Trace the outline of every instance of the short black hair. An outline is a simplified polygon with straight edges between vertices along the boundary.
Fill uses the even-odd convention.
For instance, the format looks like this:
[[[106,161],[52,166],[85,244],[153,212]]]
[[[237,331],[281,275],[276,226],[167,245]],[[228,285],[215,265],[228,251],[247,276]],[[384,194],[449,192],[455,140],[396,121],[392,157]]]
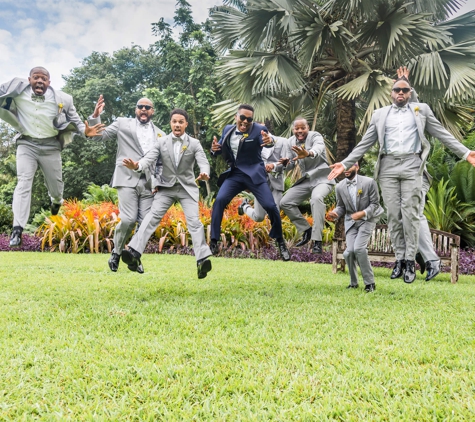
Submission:
[[[39,70],[46,74],[47,74],[48,78],[50,78],[50,74],[48,70],[45,68],[41,66],[36,66],[30,70],[29,76],[32,76],[33,72]]]
[[[247,104],[241,104],[240,106],[239,104],[238,111],[242,109],[245,109],[250,111],[254,113],[254,109],[251,105]]]
[[[397,78],[393,85],[394,86],[397,82],[402,81],[407,82],[411,88],[412,86],[409,81],[405,76],[400,76],[402,77]]]
[[[170,113],[170,121],[172,118],[172,116],[176,114],[180,115],[184,116],[187,123],[189,121],[189,117],[187,112],[185,110],[178,108],[174,108]]]
[[[297,116],[293,121],[292,126],[295,126],[295,124],[297,121],[301,121],[301,120],[305,121],[307,125],[309,125],[307,119],[300,115],[301,116]]]

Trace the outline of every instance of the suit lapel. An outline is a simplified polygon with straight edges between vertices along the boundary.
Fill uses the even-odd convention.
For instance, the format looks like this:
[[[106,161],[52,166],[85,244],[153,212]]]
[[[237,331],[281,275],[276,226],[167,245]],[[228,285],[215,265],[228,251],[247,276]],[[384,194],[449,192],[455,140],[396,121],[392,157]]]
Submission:
[[[137,135],[137,129],[136,125],[137,125],[136,119],[131,119],[130,122],[129,127],[131,134],[131,136],[135,143],[139,149],[143,157],[145,154],[139,141]]]
[[[356,210],[354,211],[360,210],[360,204],[361,194],[359,194],[360,191],[363,192],[362,186],[362,182],[361,177],[357,177],[356,196]]]
[[[181,150],[180,150],[178,159],[178,163],[177,167],[178,167],[185,152],[188,148],[190,143],[189,140],[189,138],[187,134],[184,134],[183,137],[184,138],[182,144]]]
[[[408,105],[409,109],[412,113],[415,119],[416,124],[418,129],[419,137],[422,140],[424,137],[424,128],[422,127],[422,123],[420,118],[419,115],[419,111],[416,116],[416,114],[414,110],[415,105],[414,105],[410,103]]]
[[[166,141],[167,149],[169,153],[170,157],[170,159],[175,169],[176,169],[175,155],[174,148],[173,138],[173,134],[171,133],[168,137]]]

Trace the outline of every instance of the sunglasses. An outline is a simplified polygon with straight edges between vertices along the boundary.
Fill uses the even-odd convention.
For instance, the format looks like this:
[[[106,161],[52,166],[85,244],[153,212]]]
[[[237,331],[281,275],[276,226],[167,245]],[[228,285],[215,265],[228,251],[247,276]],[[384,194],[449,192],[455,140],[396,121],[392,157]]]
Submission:
[[[153,107],[149,105],[137,104],[137,106],[136,107],[141,110],[144,109],[148,111],[149,110],[153,108]]]
[[[244,121],[245,120],[250,123],[253,121],[253,117],[247,117],[244,115],[240,115],[238,116],[240,120],[240,121]]]
[[[395,87],[397,88],[392,88],[392,91],[396,93],[400,93],[401,91],[405,94],[409,93],[411,90],[411,88],[401,88]]]

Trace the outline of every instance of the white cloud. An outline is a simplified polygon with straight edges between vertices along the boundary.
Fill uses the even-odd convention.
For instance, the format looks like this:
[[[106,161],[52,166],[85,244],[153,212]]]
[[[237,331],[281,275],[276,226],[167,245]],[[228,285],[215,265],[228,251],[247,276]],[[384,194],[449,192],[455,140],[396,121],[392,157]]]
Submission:
[[[176,0],[162,0],[145,3],[139,0],[72,0],[68,1],[48,0],[24,0],[20,3],[12,0],[0,0],[0,21],[7,22],[0,30],[0,56],[2,60],[0,71],[0,82],[4,82],[14,77],[27,77],[30,69],[40,64],[50,71],[53,86],[60,88],[63,84],[62,75],[68,75],[71,69],[80,65],[82,60],[94,51],[106,52],[110,53],[133,44],[145,47],[156,41],[151,32],[151,24],[162,18],[171,23],[175,10]],[[202,22],[207,18],[209,8],[216,4],[220,4],[222,0],[189,0],[195,21]]]

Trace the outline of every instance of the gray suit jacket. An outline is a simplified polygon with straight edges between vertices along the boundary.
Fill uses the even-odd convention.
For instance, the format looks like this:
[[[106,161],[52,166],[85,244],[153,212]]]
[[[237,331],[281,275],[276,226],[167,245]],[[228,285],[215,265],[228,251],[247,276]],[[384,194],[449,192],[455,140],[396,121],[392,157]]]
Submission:
[[[358,211],[366,211],[366,220],[358,220],[360,221],[377,222],[384,211],[380,204],[380,198],[378,188],[375,180],[358,174],[357,179],[357,188],[356,209],[348,192],[346,178],[337,184],[335,189],[337,201],[337,205],[334,211],[339,217],[345,214],[345,219],[344,223],[346,232],[357,222],[351,218],[351,213],[352,214]]]
[[[117,139],[117,149],[115,165],[115,169],[111,183],[112,187],[133,187],[137,186],[141,174],[129,169],[123,165],[123,158],[130,158],[137,161],[146,156],[137,137],[136,122],[136,118],[126,118],[120,117],[110,125],[104,129],[101,135],[92,138],[98,140]],[[156,183],[153,178],[154,172],[154,164],[149,166],[144,171],[147,181],[152,180],[151,184],[152,188]],[[167,135],[157,127],[153,125],[156,140],[159,141]],[[100,117],[95,119],[93,118],[88,119],[89,125],[94,125],[100,122]]]
[[[432,111],[428,105],[424,103],[410,102],[408,105],[410,111],[414,114],[422,146],[422,150],[421,157],[422,161],[419,174],[423,173],[428,155],[430,151],[430,143],[426,138],[424,132],[426,131],[432,136],[438,139],[460,158],[470,150],[461,143],[455,139],[453,135],[448,132],[435,117]],[[341,163],[347,168],[351,167],[355,162],[360,160],[366,151],[374,145],[378,140],[380,145],[378,161],[375,166],[374,174],[374,178],[378,179],[381,157],[384,153],[385,127],[386,118],[392,106],[387,106],[374,111],[369,127],[364,136],[348,157]]]
[[[49,89],[53,91],[58,108],[58,112],[53,121],[53,125],[58,131],[58,140],[63,147],[72,142],[75,135],[84,136],[85,126],[78,114],[73,104],[73,100],[70,95],[58,90],[54,90],[50,85]],[[19,95],[30,86],[28,79],[15,78],[12,80],[0,85],[0,118],[9,124],[21,134],[23,134],[24,129],[18,119],[17,111],[12,100]]]
[[[310,130],[305,141],[305,150],[314,150],[316,156],[312,158],[308,157],[301,160],[293,161],[297,154],[291,150],[292,147],[298,144],[296,137],[292,136],[288,141],[288,157],[290,161],[287,167],[290,171],[299,161],[303,161],[305,165],[305,174],[302,174],[302,179],[300,179],[294,184],[298,184],[306,178],[310,180],[312,188],[319,184],[323,183],[332,185],[336,182],[333,180],[328,180],[328,176],[331,171],[328,164],[329,160],[326,154],[326,149],[323,138],[320,133]]]
[[[289,150],[288,145],[288,139],[281,137],[274,137],[275,143],[274,147],[271,148],[271,152],[268,158],[263,160],[265,164],[274,164],[274,169],[271,173],[267,173],[268,180],[270,185],[273,190],[280,191],[284,192],[284,176],[283,171],[285,170],[282,164],[277,162],[282,158],[286,158]]]
[[[154,146],[139,162],[142,168],[148,167],[160,159],[163,166],[163,170],[157,179],[157,184],[154,186],[165,187],[172,187],[177,183],[181,184],[191,197],[198,202],[199,199],[199,189],[195,181],[194,166],[197,162],[201,173],[205,173],[210,174],[210,166],[199,140],[193,138],[186,134],[183,144],[177,167],[175,163],[175,158],[173,145],[172,134],[169,135],[156,141]]]

